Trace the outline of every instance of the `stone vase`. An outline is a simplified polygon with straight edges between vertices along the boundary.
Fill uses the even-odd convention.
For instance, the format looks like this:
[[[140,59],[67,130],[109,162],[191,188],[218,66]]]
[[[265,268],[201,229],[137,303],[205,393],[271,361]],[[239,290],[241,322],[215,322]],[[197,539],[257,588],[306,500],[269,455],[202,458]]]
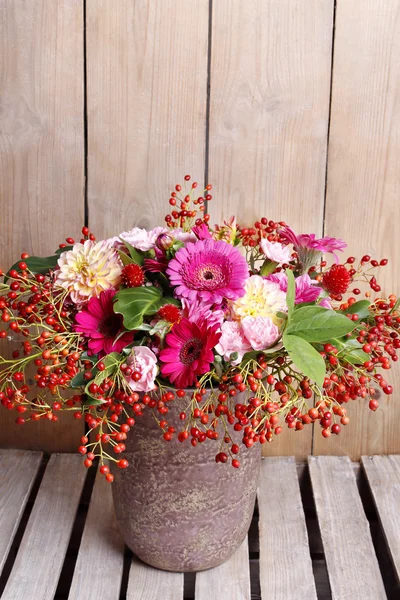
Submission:
[[[256,496],[261,458],[261,451],[259,445],[248,450],[241,444],[241,434],[234,432],[233,439],[241,448],[238,458],[241,464],[238,470],[228,464],[215,463],[215,455],[220,451],[220,440],[207,440],[193,448],[189,440],[181,444],[175,437],[170,443],[163,440],[161,431],[150,410],[146,410],[143,417],[138,418],[128,437],[124,456],[129,462],[129,467],[124,470],[113,468],[115,480],[112,486],[115,510],[121,531],[127,545],[143,562],[160,569],[179,572],[201,571],[219,565],[230,557],[240,545],[247,534],[252,518]],[[166,421],[178,431],[183,428],[179,416],[181,411],[187,409],[190,391],[187,396],[170,402]],[[244,398],[238,393],[237,402],[243,402]]]

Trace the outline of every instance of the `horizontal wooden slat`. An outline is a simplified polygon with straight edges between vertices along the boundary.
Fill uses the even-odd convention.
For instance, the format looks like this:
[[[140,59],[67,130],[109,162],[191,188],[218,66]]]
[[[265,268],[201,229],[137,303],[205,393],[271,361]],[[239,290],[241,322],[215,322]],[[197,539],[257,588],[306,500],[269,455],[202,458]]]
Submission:
[[[196,574],[195,597],[196,600],[226,599],[233,600],[250,600],[251,596],[248,545],[247,536],[238,549],[231,558],[219,566]]]
[[[380,600],[387,599],[370,532],[369,524],[365,515],[351,463],[348,457],[327,456],[309,457],[309,465],[313,491],[321,534],[324,548],[333,600],[353,600],[358,597],[367,600]]]
[[[284,599],[293,597],[294,589],[296,600],[316,600],[317,596],[314,581],[305,519],[294,457],[270,457],[262,461],[258,498],[259,512],[260,556],[260,581],[262,597]]]
[[[0,450],[0,573],[2,569],[24,510],[25,506],[42,458],[42,453],[19,450]]]
[[[366,456],[362,457],[362,463],[367,477],[378,514],[398,578],[400,581],[400,455],[391,455],[389,456]]]
[[[91,597],[103,600],[114,600],[119,597],[123,569],[124,553],[124,542],[118,528],[113,505],[111,485],[105,480],[104,476],[98,473],[95,485],[92,494],[89,510],[80,547],[69,596],[70,600],[86,599]]]
[[[57,587],[58,580],[63,564],[86,474],[79,456],[71,455],[52,455],[46,470],[11,573],[1,600],[52,600]]]
[[[126,600],[183,600],[184,582],[183,573],[174,573],[160,570],[149,566],[143,563],[134,557],[130,569]]]

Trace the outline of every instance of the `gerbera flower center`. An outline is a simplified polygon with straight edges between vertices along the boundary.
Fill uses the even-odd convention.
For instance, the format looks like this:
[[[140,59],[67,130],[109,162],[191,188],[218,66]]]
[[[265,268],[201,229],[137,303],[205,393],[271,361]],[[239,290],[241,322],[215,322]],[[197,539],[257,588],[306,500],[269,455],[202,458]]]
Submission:
[[[99,323],[98,328],[98,332],[102,334],[108,338],[113,338],[117,335],[121,328],[122,321],[121,316],[116,314],[112,314],[103,319]]]
[[[182,347],[180,351],[179,357],[182,364],[186,365],[190,365],[194,361],[198,359],[201,354],[203,348],[203,344],[201,340],[196,338],[192,338],[185,343]]]
[[[218,289],[228,284],[231,277],[231,270],[229,262],[219,255],[217,262],[209,262],[197,265],[194,269],[188,269],[183,273],[184,281],[189,288],[208,291]]]

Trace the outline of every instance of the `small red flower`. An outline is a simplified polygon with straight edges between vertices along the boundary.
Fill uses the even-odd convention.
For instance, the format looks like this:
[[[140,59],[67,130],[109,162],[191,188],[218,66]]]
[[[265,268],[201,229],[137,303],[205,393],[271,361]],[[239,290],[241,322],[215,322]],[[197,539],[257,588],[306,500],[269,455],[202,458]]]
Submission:
[[[123,268],[122,273],[122,280],[123,284],[130,288],[139,287],[143,285],[145,279],[144,274],[140,266],[135,264],[128,264]]]
[[[351,277],[344,265],[333,265],[323,276],[322,284],[325,289],[332,295],[337,296],[345,293],[346,292],[351,281]]]
[[[175,305],[171,304],[167,304],[162,306],[158,312],[161,319],[170,323],[175,323],[179,321],[181,317],[181,310]]]

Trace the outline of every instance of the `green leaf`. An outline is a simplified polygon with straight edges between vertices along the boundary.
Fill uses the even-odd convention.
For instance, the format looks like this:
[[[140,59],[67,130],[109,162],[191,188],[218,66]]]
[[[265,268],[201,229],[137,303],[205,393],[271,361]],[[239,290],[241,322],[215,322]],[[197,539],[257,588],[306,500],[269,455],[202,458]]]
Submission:
[[[24,260],[28,268],[32,273],[37,274],[46,274],[50,270],[52,270],[56,267],[59,256],[55,255],[48,257],[30,257]],[[10,268],[4,279],[4,283],[9,279],[9,275],[10,271],[14,270],[19,270],[18,266],[21,261],[21,258]]]
[[[326,371],[325,361],[314,347],[301,337],[284,333],[283,338],[283,343],[289,356],[297,368],[306,376],[315,382],[318,386],[322,387]]]
[[[118,251],[119,256],[124,266],[128,264],[133,264],[134,262],[134,260],[129,256],[125,253],[121,251]]]
[[[260,275],[264,277],[268,276],[269,275],[274,272],[279,263],[271,260],[267,258],[262,265],[260,271]]]
[[[69,245],[62,248],[58,248],[55,252],[55,253],[58,257],[63,253],[72,250],[73,246],[71,245]]]
[[[361,349],[352,349],[340,355],[340,359],[351,364],[356,365],[363,365],[365,362],[370,360],[370,356]]]
[[[145,257],[141,252],[137,250],[130,244],[121,237],[120,238],[123,243],[128,250],[133,262],[141,266],[143,265]]]
[[[165,302],[166,299],[162,297],[160,290],[154,287],[139,287],[137,288],[129,288],[121,290],[115,296],[116,300],[114,304],[114,311],[123,316],[123,322],[126,329],[133,330],[143,323],[143,319],[145,315],[151,315],[156,313]]]
[[[84,377],[84,375],[85,371],[79,371],[71,381],[70,383],[70,387],[76,389],[74,388],[79,388],[84,387],[87,381]]]
[[[361,300],[356,302],[343,311],[344,314],[358,314],[359,319],[363,319],[368,318],[372,314],[368,311],[371,304],[368,300]]]
[[[286,273],[288,282],[286,297],[286,301],[288,309],[288,318],[290,322],[294,309],[295,303],[295,280],[293,272],[289,269],[286,269]]]
[[[342,314],[330,309],[326,309],[321,307],[310,307],[308,306],[296,311],[288,325],[286,331],[289,334],[298,336],[310,342],[323,342],[328,341],[335,337],[341,337],[352,331],[357,325]]]

